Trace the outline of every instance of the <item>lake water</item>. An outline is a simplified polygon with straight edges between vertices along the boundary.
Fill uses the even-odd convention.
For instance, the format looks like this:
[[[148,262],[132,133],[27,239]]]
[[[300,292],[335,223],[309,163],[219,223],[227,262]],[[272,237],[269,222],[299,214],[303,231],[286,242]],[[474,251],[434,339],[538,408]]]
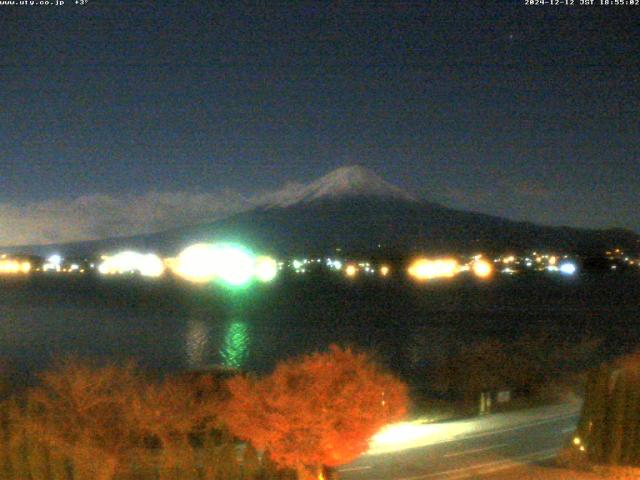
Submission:
[[[173,281],[148,282],[132,279],[100,279],[87,277],[4,279],[0,282],[0,357],[19,371],[31,372],[46,368],[54,358],[71,354],[102,358],[135,358],[143,365],[162,371],[190,369],[221,363],[249,370],[266,371],[278,360],[291,355],[325,348],[331,343],[358,345],[374,350],[380,359],[393,368],[406,373],[432,362],[451,344],[463,344],[491,336],[508,342],[526,333],[550,332],[560,340],[588,335],[603,338],[608,352],[634,350],[640,339],[640,275],[632,272],[616,274],[583,274],[571,279],[548,275],[499,277],[487,282],[460,279],[421,286],[402,280],[362,279],[354,281],[319,275],[282,279],[273,284],[253,286],[239,292],[210,287],[190,287]]]

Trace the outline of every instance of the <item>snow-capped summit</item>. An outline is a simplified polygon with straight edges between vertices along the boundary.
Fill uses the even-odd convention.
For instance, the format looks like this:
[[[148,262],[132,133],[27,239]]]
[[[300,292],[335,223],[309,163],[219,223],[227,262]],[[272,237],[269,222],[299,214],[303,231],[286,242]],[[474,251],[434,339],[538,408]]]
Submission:
[[[305,203],[323,199],[332,199],[340,197],[360,196],[386,197],[414,201],[415,197],[384,180],[372,171],[364,167],[356,165],[341,167],[308,184],[289,184],[279,191],[269,195],[265,200],[264,204],[271,207],[285,207],[300,203]]]

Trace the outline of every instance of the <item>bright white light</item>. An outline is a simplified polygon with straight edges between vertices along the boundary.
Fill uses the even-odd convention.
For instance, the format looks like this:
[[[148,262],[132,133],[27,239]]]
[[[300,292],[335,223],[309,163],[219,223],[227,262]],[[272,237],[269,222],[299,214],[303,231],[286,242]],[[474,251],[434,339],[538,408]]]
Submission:
[[[149,277],[158,277],[162,275],[165,270],[165,266],[161,258],[154,254],[141,255],[138,261],[137,269],[141,275]]]
[[[44,264],[42,268],[44,272],[51,271],[55,271],[59,272],[61,268],[62,260],[63,260],[61,256],[57,254],[54,254],[49,257]]]
[[[254,260],[253,256],[241,248],[231,245],[224,245],[216,248],[216,276],[226,283],[233,286],[238,286],[247,283],[253,275],[254,271]]]
[[[138,273],[144,276],[157,277],[161,275],[164,271],[164,265],[161,259],[156,254],[143,254],[132,251],[125,251],[112,256],[106,256],[97,269],[102,274],[115,274]]]
[[[134,273],[140,254],[130,251],[125,251],[104,259],[99,268],[100,273],[109,274],[115,274]]]
[[[486,278],[490,276],[493,272],[493,266],[488,262],[484,260],[480,259],[476,259],[473,263],[473,272],[477,277],[482,278]]]
[[[294,260],[292,264],[293,268],[297,270],[301,268],[303,264],[303,263],[298,260]]]
[[[576,273],[577,268],[575,264],[570,262],[566,262],[562,264],[561,264],[559,268],[559,269],[562,274],[568,275],[572,275]]]
[[[276,261],[272,258],[268,257],[258,257],[256,261],[255,270],[255,274],[258,279],[263,282],[268,282],[272,280],[276,277],[278,268]]]
[[[374,455],[385,454],[423,446],[435,444],[452,440],[459,436],[473,432],[477,427],[473,421],[460,421],[458,422],[424,424],[413,422],[403,422],[386,426],[381,429],[371,440],[367,455]]]
[[[47,260],[47,263],[51,264],[58,267],[61,265],[62,261],[62,257],[58,254],[53,254],[55,255],[51,255]]]
[[[27,262],[22,262],[18,260],[7,259],[5,260],[0,260],[0,273],[29,273],[31,270],[31,263]]]
[[[198,283],[205,283],[217,279],[229,285],[236,286],[246,283],[253,277],[255,270],[255,263],[253,255],[238,246],[227,244],[209,244],[200,243],[191,246],[182,251],[176,260],[175,272],[187,280]],[[277,265],[274,260],[272,267],[277,271]]]
[[[32,267],[29,261],[20,261],[16,259],[2,259],[0,262],[0,274],[25,274],[30,272]]]
[[[180,253],[176,261],[175,273],[190,281],[198,283],[202,283],[210,281],[216,276],[216,265],[218,253],[214,245],[200,243],[189,246]]]
[[[434,260],[424,258],[416,260],[412,263],[408,270],[408,273],[417,280],[428,280],[438,278],[450,278],[459,273],[460,269],[457,260],[451,258],[435,259]]]

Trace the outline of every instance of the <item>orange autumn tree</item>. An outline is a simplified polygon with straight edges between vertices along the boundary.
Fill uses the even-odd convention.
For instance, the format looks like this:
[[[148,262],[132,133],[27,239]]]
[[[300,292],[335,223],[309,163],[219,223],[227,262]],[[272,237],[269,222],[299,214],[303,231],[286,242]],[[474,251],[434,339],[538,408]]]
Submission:
[[[154,441],[163,453],[160,466],[159,478],[174,478],[180,469],[186,469],[195,466],[194,451],[191,447],[194,437],[205,435],[220,427],[218,419],[220,406],[224,404],[224,392],[219,388],[218,381],[211,375],[176,375],[167,377],[160,383],[148,383],[141,385],[135,395],[131,397],[124,414],[125,423],[134,425],[143,438]]]
[[[51,370],[40,374],[40,385],[31,389],[27,395],[29,413],[26,423],[27,431],[59,453],[71,457],[75,469],[89,474],[97,480],[111,480],[123,469],[125,460],[139,438],[135,427],[126,422],[124,415],[141,384],[139,375],[133,364],[97,366],[90,362],[67,359]]]
[[[304,356],[280,363],[270,375],[260,379],[237,375],[229,381],[228,386],[231,396],[228,407],[223,415],[223,420],[234,435],[251,443],[260,450],[267,450],[274,461],[282,467],[296,468],[299,478],[319,478],[324,466],[332,467],[347,463],[367,450],[369,439],[384,425],[401,419],[406,413],[408,401],[407,386],[374,363],[369,355],[332,345],[328,352]]]

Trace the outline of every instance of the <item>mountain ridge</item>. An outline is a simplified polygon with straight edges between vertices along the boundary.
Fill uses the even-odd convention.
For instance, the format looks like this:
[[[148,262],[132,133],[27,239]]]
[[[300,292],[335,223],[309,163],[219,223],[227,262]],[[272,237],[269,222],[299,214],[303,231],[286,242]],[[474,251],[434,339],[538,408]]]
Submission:
[[[584,229],[564,226],[556,227],[516,221],[488,214],[458,210],[418,198],[389,183],[368,169],[357,165],[340,168],[308,184],[287,186],[255,202],[254,207],[216,220],[154,233],[56,245],[35,245],[3,249],[9,251],[47,255],[57,250],[66,254],[88,255],[113,251],[126,248],[152,250],[167,255],[174,255],[191,243],[206,241],[230,241],[242,243],[259,251],[268,251],[278,255],[322,253],[335,252],[336,248],[353,252],[370,252],[382,248],[392,251],[431,251],[450,252],[487,250],[491,251],[547,248],[570,252],[594,252],[617,246],[640,252],[640,235],[623,229]]]
[[[363,196],[370,196],[396,198],[413,201],[418,200],[415,196],[388,182],[372,171],[359,165],[348,165],[350,166],[339,167],[318,179],[307,184],[293,184],[268,195],[259,206],[268,207],[286,207],[301,203],[305,203],[328,198]]]

